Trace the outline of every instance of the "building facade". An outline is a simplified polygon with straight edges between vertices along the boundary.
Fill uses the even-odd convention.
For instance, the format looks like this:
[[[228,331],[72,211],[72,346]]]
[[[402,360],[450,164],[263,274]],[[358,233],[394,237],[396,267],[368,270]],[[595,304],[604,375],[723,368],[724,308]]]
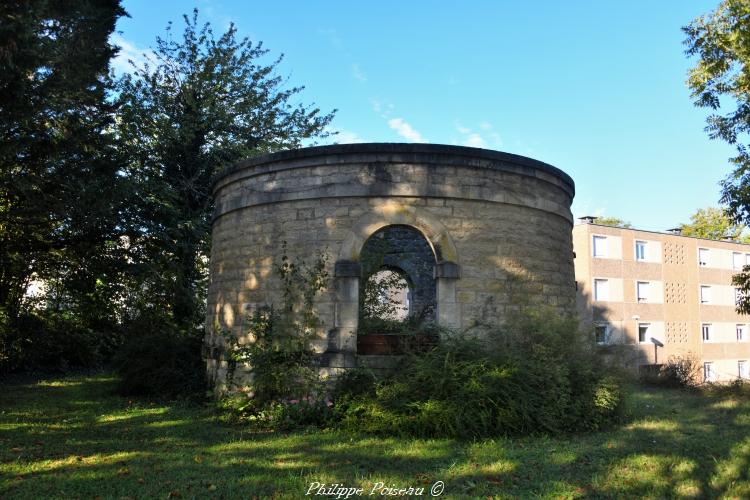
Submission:
[[[750,264],[750,246],[731,241],[716,241],[671,234],[605,226],[592,223],[592,218],[584,218],[573,229],[578,310],[583,322],[594,334],[596,342],[630,368],[636,369],[642,365],[665,363],[672,356],[693,356],[699,360],[704,381],[727,381],[750,377],[750,316],[738,314],[735,309],[738,293],[732,285],[732,276]]]

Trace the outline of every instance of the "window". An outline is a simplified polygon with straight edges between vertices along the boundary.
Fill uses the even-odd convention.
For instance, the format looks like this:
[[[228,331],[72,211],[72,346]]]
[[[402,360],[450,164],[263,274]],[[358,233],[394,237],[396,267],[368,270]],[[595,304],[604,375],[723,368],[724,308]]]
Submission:
[[[646,343],[649,341],[648,336],[649,332],[650,324],[644,323],[638,323],[638,339],[639,343]]]
[[[699,248],[698,251],[698,257],[699,265],[702,266],[708,266],[709,262],[709,250],[704,248]]]
[[[700,303],[703,304],[709,304],[711,300],[711,287],[709,286],[701,285],[700,288]]]
[[[706,382],[713,381],[715,376],[715,374],[713,368],[713,363],[711,362],[705,362],[703,366],[704,372],[704,381]]]
[[[742,324],[738,324],[737,326],[736,324],[736,340],[739,342],[743,342],[747,340],[747,338],[746,325]]]
[[[604,324],[596,324],[595,327],[595,338],[597,344],[607,344],[609,335],[609,330],[608,325]]]
[[[606,258],[607,256],[607,241],[606,237],[600,236],[593,236],[593,257]]]
[[[746,379],[750,378],[750,373],[748,364],[747,360],[739,360],[738,363],[738,377],[741,379]]]
[[[702,324],[701,328],[702,334],[702,338],[703,342],[710,342],[712,339],[712,325],[710,324]]]
[[[640,282],[640,281],[636,283],[636,290],[637,302],[647,302],[649,295],[649,282]]]
[[[646,261],[646,251],[647,243],[643,241],[635,241],[635,257],[637,261]]]
[[[605,301],[609,300],[609,286],[608,280],[604,279],[594,279],[594,301]]]
[[[733,269],[737,270],[741,270],[743,266],[743,254],[738,252],[734,252],[732,255],[732,261]]]

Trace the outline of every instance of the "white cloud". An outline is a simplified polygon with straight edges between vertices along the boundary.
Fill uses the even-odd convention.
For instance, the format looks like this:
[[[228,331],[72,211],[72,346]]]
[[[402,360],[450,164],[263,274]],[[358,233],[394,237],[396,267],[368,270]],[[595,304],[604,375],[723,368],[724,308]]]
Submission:
[[[381,100],[377,98],[371,98],[372,109],[384,119],[388,119],[391,113],[395,108],[393,104],[386,101]]]
[[[413,142],[426,142],[420,133],[413,128],[410,124],[406,122],[401,118],[395,118],[388,121],[388,125],[393,129],[401,136]]]
[[[467,134],[471,133],[471,129],[464,127],[461,123],[457,122],[456,121],[455,126],[457,131],[462,134]]]
[[[118,55],[111,61],[112,67],[117,74],[121,74],[131,72],[133,68],[129,61],[132,60],[136,65],[141,66],[147,62],[148,58],[155,59],[153,50],[149,49],[138,48],[135,44],[128,41],[119,34],[114,32],[110,39],[111,43],[119,47]]]
[[[326,128],[326,131],[330,132],[335,133],[330,139],[335,143],[341,144],[354,143],[361,143],[366,141],[360,137],[357,133],[343,129],[339,128]]]
[[[352,65],[352,76],[357,80],[363,83],[367,81],[367,77],[366,75],[361,69],[358,64],[356,64],[356,63]]]
[[[480,134],[476,133],[472,133],[464,140],[463,145],[465,146],[481,148],[486,148],[487,144],[484,138]]]
[[[210,1],[206,1],[203,6],[201,6],[199,10],[201,15],[205,15],[212,23],[214,27],[218,26],[222,26],[224,31],[227,31],[233,23],[231,17],[217,11],[214,5],[211,5]]]
[[[459,142],[464,146],[484,148],[492,147],[497,148],[501,146],[502,142],[500,135],[493,130],[492,124],[486,121],[480,122],[478,126],[484,132],[480,133],[476,132],[470,128],[462,125],[460,122],[456,121],[455,124],[456,131],[460,134],[464,136]]]

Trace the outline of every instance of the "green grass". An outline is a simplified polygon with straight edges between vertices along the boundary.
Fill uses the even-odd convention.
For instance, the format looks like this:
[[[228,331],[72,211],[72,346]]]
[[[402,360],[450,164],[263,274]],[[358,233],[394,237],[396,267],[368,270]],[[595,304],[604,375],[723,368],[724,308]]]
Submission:
[[[115,379],[110,376],[92,376],[0,385],[0,498],[254,498],[301,498],[313,481],[365,487],[365,496],[377,481],[400,487],[424,487],[428,498],[430,485],[439,480],[445,483],[443,498],[496,496],[502,498],[554,497],[559,498],[600,497],[711,497],[750,498],[750,402],[724,395],[710,397],[667,390],[636,390],[629,404],[630,422],[607,432],[558,438],[536,437],[468,442],[446,440],[384,439],[329,431],[291,434],[249,432],[244,428],[220,423],[210,410],[183,404],[160,404],[114,396]]]

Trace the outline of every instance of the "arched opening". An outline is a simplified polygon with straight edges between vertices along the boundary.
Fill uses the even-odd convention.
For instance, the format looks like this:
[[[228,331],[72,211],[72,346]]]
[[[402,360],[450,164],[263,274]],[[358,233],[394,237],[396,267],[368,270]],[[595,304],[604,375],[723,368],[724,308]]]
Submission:
[[[361,217],[352,228],[343,242],[334,269],[335,283],[334,328],[329,331],[326,364],[331,367],[351,368],[358,365],[357,354],[364,354],[360,347],[368,329],[362,328],[361,305],[362,285],[373,272],[367,274],[362,256],[366,243],[386,231],[393,231],[392,227],[405,228],[411,232],[413,239],[423,242],[422,253],[426,257],[418,275],[431,280],[431,285],[421,287],[412,279],[415,275],[408,269],[402,269],[408,277],[410,289],[408,322],[411,318],[419,319],[418,313],[427,314],[426,322],[453,328],[459,326],[459,305],[456,301],[456,284],[460,277],[459,259],[456,248],[447,229],[436,216],[425,209],[389,200]],[[429,294],[425,301],[431,308],[420,307],[418,290],[426,290]],[[393,268],[398,268],[398,258],[390,261]]]
[[[417,329],[435,322],[436,296],[436,283],[434,275],[436,260],[431,246],[422,233],[412,227],[404,225],[390,225],[382,228],[373,234],[365,241],[360,254],[361,275],[359,299],[359,332],[363,334],[372,333],[395,333],[405,329]]]

